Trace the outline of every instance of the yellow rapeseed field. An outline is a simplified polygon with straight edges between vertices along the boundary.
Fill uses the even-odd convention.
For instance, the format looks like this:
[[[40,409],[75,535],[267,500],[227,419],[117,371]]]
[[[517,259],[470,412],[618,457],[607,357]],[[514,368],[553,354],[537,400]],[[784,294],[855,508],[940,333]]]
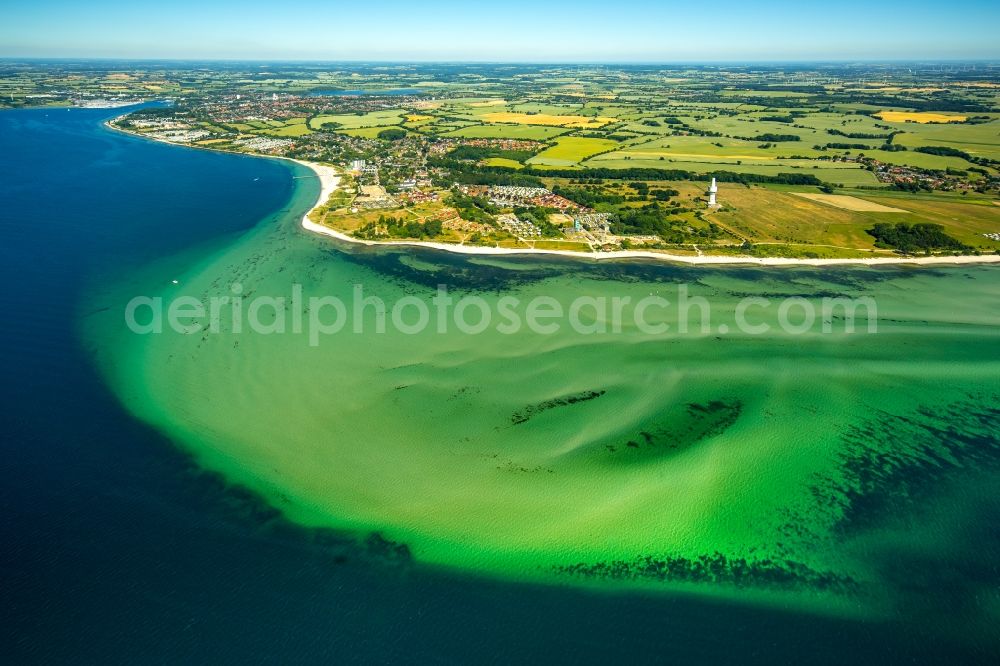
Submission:
[[[552,126],[560,126],[578,128],[598,128],[616,121],[616,119],[605,117],[593,117],[570,115],[533,114],[510,112],[493,112],[482,115],[481,120],[492,123],[505,123]]]
[[[954,115],[950,115],[928,112],[881,111],[876,116],[888,122],[903,122],[910,121],[923,124],[932,123],[964,122],[967,118],[966,116]]]
[[[794,195],[829,205],[846,210],[858,212],[893,212],[904,213],[909,211],[880,204],[855,197],[846,195],[837,195],[806,193],[793,193]]]

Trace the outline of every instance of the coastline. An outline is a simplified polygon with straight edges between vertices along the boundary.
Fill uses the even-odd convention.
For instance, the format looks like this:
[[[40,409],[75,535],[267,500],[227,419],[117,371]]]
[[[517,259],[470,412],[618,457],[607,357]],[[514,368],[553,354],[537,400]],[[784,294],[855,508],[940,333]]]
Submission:
[[[124,133],[172,145],[267,159],[276,159],[294,162],[311,170],[320,181],[321,191],[315,204],[302,216],[301,225],[305,231],[351,243],[370,246],[418,247],[469,255],[541,255],[558,256],[586,260],[618,260],[645,259],[693,265],[818,266],[849,265],[880,266],[885,265],[959,265],[1000,263],[1000,255],[951,255],[924,257],[821,258],[756,257],[744,256],[690,256],[639,250],[603,251],[585,253],[568,250],[472,246],[417,240],[378,241],[359,239],[308,219],[316,209],[324,205],[339,185],[340,178],[335,167],[289,157],[260,155],[200,146],[194,146],[142,135],[116,127],[111,122],[117,118],[104,122],[105,126]]]
[[[582,259],[604,260],[645,259],[699,265],[755,265],[766,266],[893,265],[961,265],[987,263],[1000,263],[1000,255],[963,255],[920,257],[831,258],[821,259],[774,257],[724,256],[688,256],[637,250],[581,252],[527,248],[504,248],[481,246],[469,246],[429,241],[378,241],[359,239],[310,220],[309,215],[326,202],[339,185],[340,179],[334,167],[291,158],[280,158],[295,162],[312,170],[320,181],[321,191],[317,202],[302,218],[302,227],[307,231],[344,241],[369,246],[404,246],[420,247],[462,254],[481,255],[552,255]]]

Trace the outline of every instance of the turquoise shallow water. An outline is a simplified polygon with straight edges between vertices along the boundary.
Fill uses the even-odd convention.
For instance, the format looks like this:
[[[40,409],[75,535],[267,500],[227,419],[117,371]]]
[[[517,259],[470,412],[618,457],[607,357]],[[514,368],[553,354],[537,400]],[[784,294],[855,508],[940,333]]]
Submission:
[[[435,252],[346,246],[303,233],[296,220],[316,196],[315,183],[302,187],[287,219],[261,225],[237,242],[172,272],[150,270],[94,303],[114,315],[95,319],[89,337],[112,386],[134,413],[174,439],[205,466],[259,492],[292,519],[307,525],[381,534],[421,561],[508,579],[703,595],[854,617],[886,617],[913,603],[912,590],[889,565],[894,559],[950,549],[966,523],[938,523],[915,543],[899,538],[946,505],[961,513],[970,487],[988,487],[996,472],[1000,357],[996,357],[1000,274],[991,266],[933,270],[905,268],[707,269],[645,263],[620,264],[453,256]],[[202,302],[237,293],[244,300],[285,297],[279,317],[291,321],[293,291],[350,302],[357,289],[390,305],[410,299],[410,319],[392,317],[381,331],[372,309],[336,334],[255,333],[224,318],[215,330],[206,319],[189,334],[136,335],[123,329],[119,313],[127,295],[158,294],[168,302],[185,296]],[[549,299],[567,311],[577,299],[702,299],[709,311],[682,333],[680,310],[652,309],[646,324],[669,324],[665,332],[652,332],[626,318],[620,331],[506,330],[494,324],[475,334],[436,323],[410,331],[420,302],[433,312],[435,293],[444,285],[455,299],[474,297],[490,312],[500,312],[502,299]],[[838,310],[819,315],[810,328],[785,331],[779,327],[780,302],[790,297],[821,312],[823,299],[868,299],[876,307],[848,333]],[[736,325],[738,305],[756,297],[754,324],[771,328],[762,335]],[[989,602],[962,620],[989,622]],[[580,318],[592,329],[596,320],[592,304]],[[987,585],[975,597],[993,596]]]
[[[5,405],[4,519],[5,652],[27,661],[91,657],[114,661],[202,659],[606,660],[626,650],[636,661],[779,662],[990,660],[996,649],[995,433],[997,272],[991,269],[780,271],[488,259],[343,247],[301,233],[294,214],[315,196],[315,183],[291,180],[287,165],[140,142],[101,130],[98,112],[66,112],[65,119],[20,111],[6,116],[4,176],[4,304],[18,308],[17,324],[4,328]],[[131,296],[225,293],[235,279],[250,293],[286,294],[295,282],[309,295],[348,294],[355,282],[390,301],[403,294],[427,299],[441,283],[492,302],[506,295],[646,294],[687,284],[716,304],[723,319],[745,294],[878,296],[880,325],[877,336],[649,336],[631,329],[620,335],[337,335],[311,348],[305,336],[135,336],[122,331],[122,308]],[[82,204],[69,215],[44,201],[52,186],[43,172]],[[260,500],[313,529],[295,527]],[[159,433],[199,464],[190,466]],[[154,164],[160,179],[142,176]]]

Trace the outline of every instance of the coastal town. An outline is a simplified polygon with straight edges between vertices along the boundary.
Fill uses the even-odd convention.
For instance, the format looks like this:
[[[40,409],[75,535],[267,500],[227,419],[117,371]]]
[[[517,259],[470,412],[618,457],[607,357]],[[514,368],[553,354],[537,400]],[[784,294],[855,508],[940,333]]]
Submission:
[[[172,143],[334,165],[340,171],[342,192],[335,207],[318,211],[319,223],[370,240],[411,237],[445,243],[590,252],[641,249],[680,255],[737,255],[821,258],[878,257],[901,252],[987,254],[999,252],[1000,138],[996,136],[997,119],[972,81],[937,106],[970,109],[963,115],[877,110],[849,101],[871,98],[872,92],[816,88],[812,106],[771,97],[765,105],[750,85],[740,106],[709,103],[701,89],[677,85],[645,103],[632,102],[624,92],[612,93],[592,79],[570,98],[526,76],[509,84],[501,96],[475,82],[417,88],[400,78],[395,88],[277,90],[229,89],[147,105],[110,121],[115,128]],[[868,231],[883,223],[897,224],[904,234],[928,224],[940,228],[940,235],[917,232],[919,243],[894,244]],[[391,228],[378,223],[380,216],[407,222]],[[738,89],[746,79],[734,75],[722,84]],[[900,105],[921,92],[894,100]],[[992,135],[997,147],[984,149]]]

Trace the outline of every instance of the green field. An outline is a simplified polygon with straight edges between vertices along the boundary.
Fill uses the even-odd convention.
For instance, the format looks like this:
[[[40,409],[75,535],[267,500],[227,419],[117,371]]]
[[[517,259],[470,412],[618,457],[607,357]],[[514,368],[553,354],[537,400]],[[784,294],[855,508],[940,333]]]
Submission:
[[[1000,159],[1000,120],[995,120],[979,125],[955,124],[919,124],[907,123],[902,128],[905,133],[898,136],[894,142],[908,147],[929,146],[945,146],[962,150],[974,156]]]
[[[579,163],[591,156],[614,148],[619,145],[617,142],[605,139],[587,138],[573,136],[559,137],[554,145],[530,159],[527,163],[534,165],[569,166]]]
[[[279,124],[261,132],[273,136],[286,137],[297,137],[306,135],[311,133],[311,130],[307,124],[305,118],[299,119],[292,119],[283,124]]]
[[[484,160],[484,165],[518,169],[524,168],[524,165],[514,160],[506,158],[496,157],[492,157]]]
[[[537,140],[547,140],[568,132],[567,128],[524,125],[480,125],[466,127],[448,133],[444,136],[463,138],[499,138]]]
[[[405,113],[399,110],[386,110],[360,114],[322,115],[314,117],[309,120],[309,127],[316,130],[329,123],[335,123],[344,129],[356,129],[370,127],[381,127],[397,125],[403,122]]]
[[[874,239],[867,231],[877,222],[929,223],[940,224],[948,229],[949,234],[972,247],[988,252],[1000,251],[1000,242],[987,239],[982,234],[1000,232],[1000,218],[989,201],[979,200],[970,202],[959,197],[932,195],[913,195],[865,190],[844,190],[842,193],[905,212],[861,212],[844,209],[796,196],[792,193],[806,188],[747,187],[740,185],[722,183],[717,196],[723,208],[708,218],[732,231],[741,238],[755,242],[821,245],[842,249],[875,250]]]
[[[644,168],[661,169],[674,169],[706,174],[721,171],[767,175],[777,175],[783,173],[799,173],[813,175],[825,182],[850,186],[881,186],[874,174],[855,165],[822,163],[823,166],[804,161],[783,161],[754,162],[739,164],[735,160],[693,161],[674,159],[625,159],[614,152],[585,162],[583,166],[617,169]]]
[[[377,126],[373,127],[366,127],[364,128],[337,130],[341,133],[349,136],[353,136],[365,138],[376,138],[380,132],[387,130],[388,126]]]

